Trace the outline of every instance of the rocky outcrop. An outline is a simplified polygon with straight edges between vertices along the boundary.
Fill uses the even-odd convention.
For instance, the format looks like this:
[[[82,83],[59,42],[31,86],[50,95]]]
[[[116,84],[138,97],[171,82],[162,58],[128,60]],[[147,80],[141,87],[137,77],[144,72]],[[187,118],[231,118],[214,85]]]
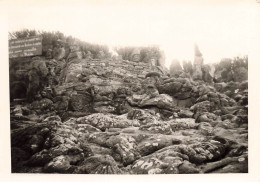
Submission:
[[[160,174],[191,173],[205,173],[218,171],[220,166],[227,166],[224,171],[232,171],[230,166],[236,166],[233,171],[236,172],[241,172],[245,171],[237,161],[239,158],[246,166],[247,150],[247,131],[244,129],[234,130],[234,127],[225,125],[221,120],[217,122],[218,119],[213,117],[199,122],[192,118],[178,118],[167,121],[163,121],[151,110],[136,109],[126,114],[120,116],[116,116],[112,114],[103,114],[99,113],[77,118],[71,118],[64,122],[57,115],[47,116],[43,119],[17,125],[17,129],[13,130],[12,135],[12,147],[13,171],[18,172],[73,173],[96,174],[120,174],[124,173],[133,174]],[[196,114],[201,107],[210,112],[212,108],[203,101],[192,109]],[[26,109],[21,107],[17,107],[13,114],[22,116],[31,113],[26,113]],[[239,157],[236,160],[224,161],[226,155]],[[225,116],[227,120],[230,117]]]
[[[191,75],[192,75],[193,69],[193,67],[191,61],[185,61],[181,62],[183,63],[183,68],[184,72],[189,73]]]
[[[126,128],[130,126],[139,126],[139,122],[137,122],[134,120],[128,120],[126,117],[126,115],[118,116],[111,115],[107,115],[100,113],[96,113],[98,114],[94,114],[87,116],[78,118],[76,121],[76,123],[81,124],[89,124],[94,127],[104,131],[109,128]]]
[[[141,52],[133,51],[132,60],[124,60],[120,57],[108,58],[104,52],[96,52],[94,57],[90,51],[86,56],[78,46],[71,46],[68,57],[63,56],[63,50],[58,51],[55,60],[50,59],[45,62],[41,59],[34,63],[30,73],[29,89],[33,96],[31,102],[16,98],[11,104],[11,141],[12,171],[20,173],[63,173],[86,174],[175,174],[184,173],[247,172],[248,152],[248,83],[246,79],[246,62],[241,61],[237,64],[227,61],[222,62],[217,66],[204,65],[202,55],[197,46],[195,46],[195,57],[194,64],[184,62],[183,69],[178,62],[170,71],[170,74],[157,64],[152,64],[139,61]],[[15,94],[24,87],[20,83],[13,86]]]
[[[139,159],[134,163],[132,167],[134,172],[138,174],[166,174],[187,173],[185,172],[192,173],[199,173],[199,169],[195,167],[194,163],[195,164],[201,164],[204,162],[214,160],[221,157],[221,155],[224,155],[226,149],[225,144],[218,142],[214,142],[213,140],[209,142],[197,144],[187,145],[175,145],[167,147],[153,153],[153,154],[143,157]]]
[[[79,174],[121,174],[122,172],[117,166],[116,162],[115,161],[111,156],[107,155],[96,155],[91,157],[90,157],[83,161],[80,165],[80,166],[75,169],[74,173]]]
[[[203,60],[202,55],[197,45],[195,44],[194,48],[195,56],[193,66],[193,71],[192,76],[193,80],[202,80],[202,76],[203,76],[202,70]]]
[[[171,63],[169,71],[172,76],[179,76],[182,72],[183,70],[181,66],[179,61],[176,59],[174,59]]]

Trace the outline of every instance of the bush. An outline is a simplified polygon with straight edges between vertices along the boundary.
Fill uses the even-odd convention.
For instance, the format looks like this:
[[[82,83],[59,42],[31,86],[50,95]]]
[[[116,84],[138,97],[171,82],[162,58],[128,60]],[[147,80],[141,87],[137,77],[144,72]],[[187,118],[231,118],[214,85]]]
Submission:
[[[161,59],[164,59],[164,57],[163,53],[159,48],[158,46],[151,46],[149,47],[116,47],[115,50],[118,54],[122,56],[122,59],[131,61],[132,59],[132,55],[135,50],[139,50],[140,52],[140,62],[149,62],[152,58],[156,60],[159,66],[159,61],[160,63]]]
[[[42,38],[43,52],[43,56],[47,56],[46,55],[48,49],[53,49],[55,46],[56,41],[59,39],[63,41],[64,43],[65,49],[67,50],[66,53],[69,49],[69,45],[73,44],[77,44],[80,48],[80,50],[86,53],[89,51],[93,54],[94,58],[97,58],[100,51],[104,51],[102,52],[104,53],[106,58],[110,58],[111,56],[108,47],[104,45],[100,45],[88,43],[84,41],[82,41],[71,36],[66,36],[62,33],[58,31],[54,32],[40,31],[24,29],[24,30],[13,32],[9,32],[9,39],[18,39],[27,38],[33,36],[41,35],[43,39]]]

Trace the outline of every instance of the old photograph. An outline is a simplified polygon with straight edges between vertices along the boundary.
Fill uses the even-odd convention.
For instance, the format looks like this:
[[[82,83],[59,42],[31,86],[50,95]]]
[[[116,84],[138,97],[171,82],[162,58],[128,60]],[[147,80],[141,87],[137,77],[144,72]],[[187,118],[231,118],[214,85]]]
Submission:
[[[109,174],[120,175],[179,174],[240,174],[249,172],[248,161],[250,148],[248,144],[249,127],[248,110],[248,72],[250,46],[249,42],[251,29],[254,22],[254,9],[256,1],[250,2],[242,0],[202,2],[203,1],[138,1],[128,2],[116,0],[112,1],[80,1],[44,3],[25,2],[9,5],[8,24],[8,45],[10,120],[10,139],[11,173],[62,174]]]

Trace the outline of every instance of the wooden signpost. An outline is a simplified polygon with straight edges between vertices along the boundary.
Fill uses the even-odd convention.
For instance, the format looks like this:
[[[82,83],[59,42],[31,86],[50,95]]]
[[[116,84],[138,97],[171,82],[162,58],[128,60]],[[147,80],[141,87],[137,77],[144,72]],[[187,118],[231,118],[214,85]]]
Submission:
[[[41,55],[42,53],[42,36],[33,36],[35,37],[31,37],[22,39],[15,39],[9,40],[9,58],[13,58],[22,57],[32,56]]]

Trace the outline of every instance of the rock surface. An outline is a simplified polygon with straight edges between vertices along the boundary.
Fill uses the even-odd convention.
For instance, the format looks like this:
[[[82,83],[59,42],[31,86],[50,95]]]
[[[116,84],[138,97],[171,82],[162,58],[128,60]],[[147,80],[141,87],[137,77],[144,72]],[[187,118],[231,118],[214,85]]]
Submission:
[[[107,57],[107,53],[98,51],[94,54],[90,50],[86,55],[76,46],[72,45],[67,56],[63,47],[56,48],[54,58],[57,64],[52,64],[57,72],[48,71],[47,66],[42,58],[32,64],[30,73],[27,93],[33,95],[27,100],[21,99],[22,95],[15,93],[24,88],[20,82],[13,85],[14,91],[10,109],[11,113],[11,142],[12,172],[21,173],[63,173],[86,174],[170,174],[203,173],[243,173],[248,172],[248,97],[247,62],[239,59],[234,62],[225,59],[215,66],[204,65],[202,55],[196,45],[194,65],[189,62],[183,64],[184,70],[178,62],[170,71],[170,75],[156,63],[157,57],[151,57],[152,63],[141,61],[143,52],[134,50],[130,56],[133,61]],[[52,78],[59,83],[47,82]]]

